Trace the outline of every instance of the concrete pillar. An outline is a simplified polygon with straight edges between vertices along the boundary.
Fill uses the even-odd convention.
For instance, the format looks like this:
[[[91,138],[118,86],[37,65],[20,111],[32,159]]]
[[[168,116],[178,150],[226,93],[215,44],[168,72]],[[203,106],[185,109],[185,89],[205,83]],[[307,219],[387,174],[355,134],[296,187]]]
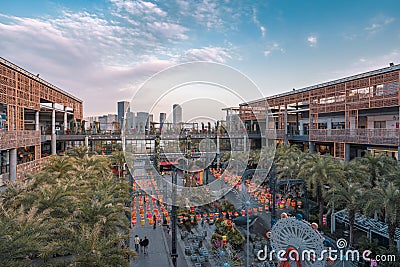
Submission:
[[[327,120],[327,134],[330,135],[331,135],[332,124],[332,120],[333,119],[329,118]]]
[[[284,115],[284,144],[287,145],[288,145],[288,119],[287,106],[285,106]]]
[[[350,145],[351,144],[347,143],[345,145],[345,161],[348,162],[350,161]]]
[[[300,136],[302,136],[304,135],[304,122],[302,121],[300,121],[300,132],[299,130]]]
[[[65,131],[68,129],[66,128],[69,128],[67,119],[67,115],[66,108],[68,107],[64,107],[64,133],[65,135]]]
[[[40,130],[39,119],[39,111],[35,111],[35,130],[38,131]]]
[[[315,142],[313,141],[309,141],[309,153],[315,153]]]
[[[51,133],[51,153],[52,155],[56,155],[56,129],[55,131],[56,117],[55,105],[53,102],[52,108],[53,106],[52,112],[52,116]]]
[[[84,143],[86,148],[90,147],[89,146],[89,140],[88,136],[85,136],[85,143]]]
[[[247,138],[245,135],[243,138],[243,151],[246,152],[247,150]]]
[[[9,167],[10,168],[9,177],[10,181],[15,181],[17,177],[17,149],[15,148],[11,149],[10,148],[9,158],[10,162]]]
[[[92,139],[90,143],[92,143],[90,145],[91,147],[91,151],[94,151],[95,149],[95,144],[93,140]]]

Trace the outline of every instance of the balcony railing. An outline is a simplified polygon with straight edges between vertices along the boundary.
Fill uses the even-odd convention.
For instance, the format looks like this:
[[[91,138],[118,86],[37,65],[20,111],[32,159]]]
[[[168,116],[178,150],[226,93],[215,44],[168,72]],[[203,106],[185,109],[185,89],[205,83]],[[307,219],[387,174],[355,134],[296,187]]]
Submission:
[[[365,144],[388,145],[399,145],[399,129],[311,129],[310,132],[310,140],[315,141],[340,142],[344,142]]]

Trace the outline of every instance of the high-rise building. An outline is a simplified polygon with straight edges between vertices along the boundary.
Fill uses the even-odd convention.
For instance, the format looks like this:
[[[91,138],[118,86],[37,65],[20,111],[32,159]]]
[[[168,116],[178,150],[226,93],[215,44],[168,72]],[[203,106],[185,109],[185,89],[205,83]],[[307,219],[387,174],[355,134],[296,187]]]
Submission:
[[[160,128],[162,128],[163,125],[166,119],[166,113],[161,113],[160,112],[159,117]]]
[[[182,107],[178,104],[174,104],[173,107],[173,124],[176,125],[176,124],[181,122],[183,121],[182,118]]]
[[[119,101],[117,104],[117,112],[118,110],[117,118],[120,123],[121,127],[121,129],[124,124],[125,114],[126,112],[130,112],[130,103],[127,101]]]
[[[135,126],[136,132],[140,133],[144,133],[145,130],[148,125],[148,120],[149,114],[146,112],[137,112],[137,115],[135,119]]]

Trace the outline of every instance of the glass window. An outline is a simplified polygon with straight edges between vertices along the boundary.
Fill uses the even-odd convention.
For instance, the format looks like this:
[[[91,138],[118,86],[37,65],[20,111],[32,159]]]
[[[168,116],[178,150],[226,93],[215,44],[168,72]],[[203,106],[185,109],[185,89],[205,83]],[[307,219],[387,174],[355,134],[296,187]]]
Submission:
[[[386,121],[375,121],[374,124],[374,128],[377,129],[386,128]]]

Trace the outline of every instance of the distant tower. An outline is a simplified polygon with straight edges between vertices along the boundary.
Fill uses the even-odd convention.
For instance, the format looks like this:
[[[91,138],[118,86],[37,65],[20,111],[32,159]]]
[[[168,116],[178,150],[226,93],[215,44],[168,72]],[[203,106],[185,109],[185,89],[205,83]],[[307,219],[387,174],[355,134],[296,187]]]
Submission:
[[[174,104],[173,107],[173,124],[175,125],[183,121],[182,118],[182,107],[178,104]]]
[[[130,103],[127,101],[119,101],[117,104],[117,108],[118,112],[117,116],[118,122],[120,122],[121,127],[122,129],[124,118],[125,120],[125,114],[126,112],[130,112]]]
[[[166,113],[160,113],[159,116],[160,129],[162,129],[164,123],[166,119]]]

